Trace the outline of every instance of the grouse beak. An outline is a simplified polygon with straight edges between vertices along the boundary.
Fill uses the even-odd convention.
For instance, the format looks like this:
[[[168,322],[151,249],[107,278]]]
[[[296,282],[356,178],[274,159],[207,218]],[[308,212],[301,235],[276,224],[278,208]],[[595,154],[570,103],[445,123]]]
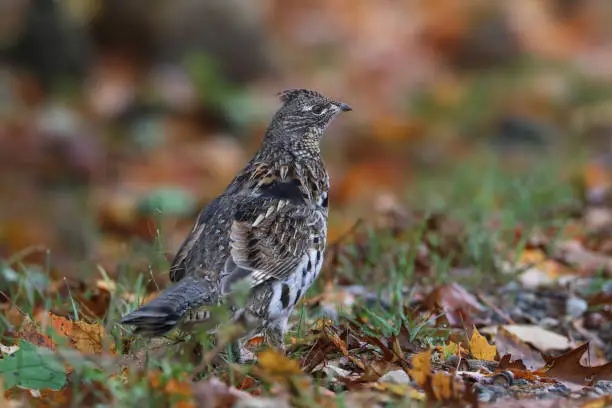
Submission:
[[[341,111],[345,112],[350,111],[352,111],[352,108],[348,105],[344,103],[340,102],[336,102],[337,106],[339,107]]]

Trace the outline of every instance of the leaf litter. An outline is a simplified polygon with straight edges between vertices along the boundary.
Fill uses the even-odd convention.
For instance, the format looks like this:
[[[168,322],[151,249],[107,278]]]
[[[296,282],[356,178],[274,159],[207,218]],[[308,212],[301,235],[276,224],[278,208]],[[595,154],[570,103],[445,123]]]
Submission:
[[[167,126],[188,134],[145,155],[108,154],[119,161],[127,186],[107,180],[91,188],[101,238],[95,247],[86,241],[76,259],[86,254],[113,272],[101,279],[63,279],[71,270],[64,258],[47,269],[46,248],[38,248],[23,260],[23,270],[38,271],[16,286],[22,274],[13,258],[0,271],[10,290],[0,287],[1,347],[0,406],[25,403],[35,406],[131,405],[193,407],[265,406],[380,407],[414,403],[418,406],[601,407],[612,405],[610,371],[612,356],[612,242],[609,231],[612,216],[603,187],[612,185],[601,168],[587,167],[580,203],[541,209],[530,201],[529,209],[543,227],[533,232],[527,222],[508,224],[501,198],[493,196],[477,223],[465,221],[453,211],[411,210],[390,193],[377,188],[404,187],[403,177],[416,169],[405,165],[406,154],[380,150],[381,141],[410,139],[431,133],[450,134],[473,125],[452,112],[486,96],[478,85],[475,99],[463,71],[436,82],[425,99],[426,112],[439,105],[445,114],[428,122],[419,116],[393,115],[380,89],[396,89],[415,65],[428,73],[434,65],[427,55],[407,59],[391,43],[386,51],[396,63],[385,65],[385,75],[372,75],[372,67],[380,67],[379,38],[396,38],[390,28],[407,26],[399,47],[411,49],[416,26],[425,44],[458,69],[485,45],[474,42],[471,17],[455,6],[461,2],[446,0],[429,5],[418,13],[389,13],[384,5],[358,7],[332,32],[324,32],[321,38],[358,38],[366,52],[358,64],[342,64],[348,75],[367,89],[363,112],[375,116],[371,125],[354,128],[361,140],[346,155],[359,163],[338,173],[333,202],[341,205],[373,196],[375,210],[368,219],[355,223],[350,213],[330,225],[327,262],[318,283],[318,291],[295,307],[286,354],[266,348],[262,333],[247,344],[259,355],[259,362],[240,367],[225,353],[227,340],[201,333],[172,333],[166,338],[143,342],[115,323],[119,316],[163,288],[169,254],[159,249],[179,246],[198,206],[208,202],[220,180],[212,176],[220,169],[229,178],[239,169],[243,152],[236,142],[224,143],[219,137],[192,138],[193,124],[181,115],[170,117]],[[563,21],[548,15],[547,6],[518,1],[507,6],[512,30],[527,16],[536,16],[537,23],[521,27],[520,47],[555,57],[584,42],[584,26],[563,10]],[[31,210],[26,220],[11,219],[1,225],[2,249],[13,253],[40,242],[85,241],[62,225],[46,226]],[[574,90],[537,77],[528,79],[528,89],[501,99],[505,105],[552,108],[544,103],[547,93],[574,95]],[[490,186],[479,168],[477,196],[459,186],[458,200],[489,201],[481,192]],[[279,40],[304,37],[301,24],[278,24]],[[492,123],[508,121],[498,105],[477,112]],[[370,15],[384,35],[364,34],[360,16]],[[132,240],[155,246],[147,255],[130,253]],[[14,136],[3,147],[20,152],[3,158],[28,157]],[[439,145],[466,162],[464,139],[459,150],[452,142]],[[497,16],[500,9],[483,9],[476,20]],[[548,104],[562,107],[561,116],[572,106],[555,97]],[[157,208],[163,208],[175,218],[157,221]],[[133,271],[144,272],[136,284],[129,280]],[[413,15],[424,15],[424,21],[414,25]],[[531,119],[521,118],[518,127],[532,124]],[[15,354],[25,364],[11,365]],[[441,160],[427,151],[426,160]],[[545,196],[547,187],[538,185],[537,190]],[[28,128],[15,122],[14,129]],[[107,169],[91,169],[93,175]],[[371,136],[373,143],[360,143]]]

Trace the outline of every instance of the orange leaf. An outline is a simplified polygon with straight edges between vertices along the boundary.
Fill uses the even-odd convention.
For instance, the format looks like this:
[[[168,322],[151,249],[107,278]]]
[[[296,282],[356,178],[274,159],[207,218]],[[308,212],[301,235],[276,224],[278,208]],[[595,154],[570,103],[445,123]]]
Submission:
[[[495,361],[495,357],[497,353],[496,346],[490,345],[485,337],[481,335],[475,327],[474,328],[471,339],[469,344],[471,353],[472,353],[473,357],[480,360]]]
[[[453,383],[454,377],[443,372],[437,372],[432,376],[431,383],[432,389],[437,401],[438,400],[448,400],[453,399],[454,395],[453,391],[454,391]]]
[[[59,335],[66,337],[70,337],[72,333],[72,322],[64,317],[58,316],[49,312],[47,314],[51,325]]]
[[[273,349],[268,349],[258,354],[258,358],[259,366],[268,374],[276,378],[285,378],[289,376],[302,374],[298,360],[292,360],[288,358],[282,353]]]
[[[99,354],[103,351],[102,343],[104,336],[104,328],[99,324],[91,324],[81,321],[74,321],[72,327],[72,334],[69,336],[75,348],[80,351],[86,353]]]
[[[171,379],[166,385],[164,389],[166,393],[171,394],[179,395],[185,397],[191,397],[192,393],[191,392],[191,383],[187,381],[180,381],[176,379]]]
[[[260,347],[264,342],[264,336],[256,336],[250,339],[249,339],[246,345],[248,347]]]
[[[424,386],[427,380],[431,375],[431,350],[427,350],[427,351],[416,354],[412,357],[411,361],[413,368],[408,370],[409,374],[412,378],[420,387]]]

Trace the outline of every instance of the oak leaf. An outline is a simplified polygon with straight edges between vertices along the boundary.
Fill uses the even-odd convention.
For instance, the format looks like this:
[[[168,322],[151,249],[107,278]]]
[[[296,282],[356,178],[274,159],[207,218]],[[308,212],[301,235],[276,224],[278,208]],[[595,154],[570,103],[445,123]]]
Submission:
[[[593,367],[587,366],[583,366],[580,362],[581,358],[588,349],[589,343],[587,342],[572,350],[566,353],[556,357],[545,357],[547,364],[542,371],[545,376],[568,382],[582,385],[584,384],[588,385],[600,380],[612,381],[612,361],[602,365]]]

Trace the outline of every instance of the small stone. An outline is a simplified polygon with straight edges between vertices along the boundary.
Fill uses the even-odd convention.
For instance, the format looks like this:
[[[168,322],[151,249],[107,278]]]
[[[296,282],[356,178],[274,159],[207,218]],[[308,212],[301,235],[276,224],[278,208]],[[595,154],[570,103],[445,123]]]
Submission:
[[[286,402],[282,401],[277,398],[252,398],[250,399],[240,400],[236,402],[233,406],[235,408],[289,408],[289,406]]]
[[[572,392],[566,385],[558,383],[560,384],[555,384],[547,388],[536,391],[537,397],[544,399],[550,399],[557,398],[561,395],[563,396],[567,396]]]
[[[504,396],[508,394],[506,389],[503,387],[492,385],[485,385],[478,383],[474,385],[474,389],[477,394],[479,402],[494,402],[499,398]]]
[[[545,317],[537,324],[541,327],[545,329],[550,330],[557,328],[560,324],[559,320],[556,319],[551,317]]]
[[[570,296],[566,301],[566,313],[573,318],[577,318],[581,317],[588,308],[588,303],[583,299],[574,296]]]
[[[593,387],[596,389],[602,394],[600,395],[612,395],[612,381],[604,380],[600,380],[594,383]]]
[[[409,376],[402,370],[396,370],[394,371],[390,371],[383,375],[379,380],[379,382],[385,382],[399,384],[407,384],[411,382]]]
[[[324,367],[322,371],[329,377],[336,379],[337,378],[344,378],[349,376],[350,372],[339,367],[332,365],[328,365]]]

